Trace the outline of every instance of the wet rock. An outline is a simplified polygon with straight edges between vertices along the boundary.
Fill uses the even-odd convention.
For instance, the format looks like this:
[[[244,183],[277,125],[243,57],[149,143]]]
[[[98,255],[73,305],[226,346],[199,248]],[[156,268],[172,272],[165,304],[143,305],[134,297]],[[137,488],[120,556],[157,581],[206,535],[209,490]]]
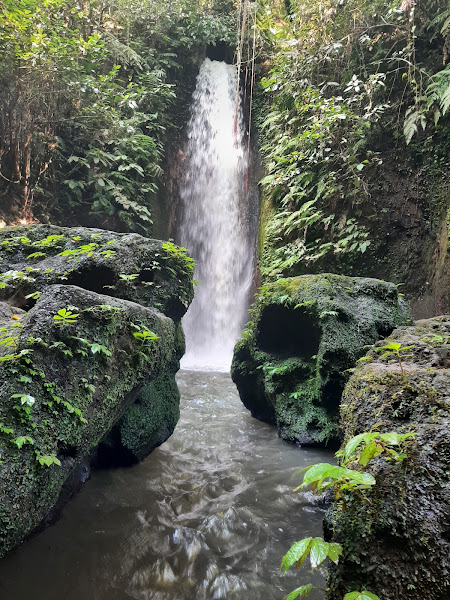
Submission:
[[[155,448],[168,439],[174,430],[179,418],[179,404],[180,394],[173,375],[178,369],[178,361],[175,370],[170,365],[150,383],[144,386],[139,390],[133,403],[126,412],[124,416],[102,441],[97,452],[96,462],[99,466],[122,465],[127,465],[138,462],[144,458]]]
[[[177,422],[179,396],[174,377],[184,350],[184,339],[179,320],[192,296],[191,263],[176,246],[136,236],[78,228],[68,229],[45,226],[33,226],[10,229],[0,233],[2,260],[0,318],[0,557],[41,524],[49,520],[87,476],[88,463],[107,442],[112,462],[138,462],[171,434]],[[102,271],[112,277],[107,280],[101,277]],[[46,256],[30,256],[37,252]],[[103,288],[109,295],[99,294]],[[64,284],[52,284],[60,279]]]
[[[370,362],[366,361],[357,367],[344,391],[341,412],[341,424],[346,441],[355,435],[376,428],[383,432],[395,431],[401,433],[411,431],[417,433],[406,449],[407,458],[401,463],[388,462],[381,456],[366,467],[376,477],[376,484],[368,494],[369,504],[363,503],[355,497],[349,497],[345,511],[336,505],[333,519],[334,539],[343,545],[344,553],[337,566],[332,565],[329,576],[329,599],[340,600],[346,591],[366,588],[386,600],[447,600],[450,596],[450,432],[450,315],[416,322],[414,326],[398,328],[388,339],[378,343],[379,348],[389,341],[414,348],[400,352],[401,369],[396,356],[381,358],[382,352],[369,351]]]
[[[374,279],[322,274],[283,279],[262,289],[252,313],[252,320],[247,326],[240,341],[236,344],[232,368],[232,375],[244,404],[258,419],[277,424],[282,439],[305,445],[335,444],[339,438],[338,417],[340,397],[349,375],[348,371],[365,352],[365,347],[388,335],[396,326],[410,322],[408,310],[399,297],[397,287],[393,284]]]

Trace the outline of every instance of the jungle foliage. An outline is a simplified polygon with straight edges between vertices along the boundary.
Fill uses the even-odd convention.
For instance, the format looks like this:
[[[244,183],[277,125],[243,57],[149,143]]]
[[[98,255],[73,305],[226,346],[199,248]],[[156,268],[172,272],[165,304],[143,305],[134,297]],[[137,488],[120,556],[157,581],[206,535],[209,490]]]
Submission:
[[[151,232],[152,217],[151,210],[161,180],[165,135],[174,124],[169,111],[175,100],[180,72],[187,62],[195,60],[196,48],[222,40],[231,41],[235,28],[233,14],[226,11],[222,0],[175,0],[167,4],[156,0],[98,0],[70,2],[66,0],[0,0],[0,181],[1,215],[6,222],[28,222],[34,220],[95,225],[112,229]]]
[[[447,0],[430,0],[418,3],[409,0],[385,2],[361,0],[340,1],[288,0],[281,4],[263,0],[258,11],[259,49],[262,68],[262,88],[257,99],[257,122],[267,174],[262,181],[264,193],[274,209],[265,227],[261,268],[264,279],[311,271],[326,263],[329,268],[346,261],[348,266],[364,253],[372,242],[366,226],[374,174],[383,161],[385,148],[395,149],[399,155],[407,154],[407,144],[432,148],[434,137],[442,132],[447,124],[450,105],[450,7]]]

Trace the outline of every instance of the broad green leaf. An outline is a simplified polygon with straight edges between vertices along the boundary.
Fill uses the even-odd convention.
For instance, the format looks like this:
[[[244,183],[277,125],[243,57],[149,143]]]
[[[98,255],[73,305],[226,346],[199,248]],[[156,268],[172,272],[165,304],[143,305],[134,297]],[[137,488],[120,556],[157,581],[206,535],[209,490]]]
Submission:
[[[371,459],[375,456],[379,447],[377,445],[375,441],[371,441],[370,443],[366,445],[366,446],[361,453],[359,460],[359,462],[362,466],[366,466]],[[382,448],[380,448],[380,453],[382,450]]]
[[[374,433],[362,433],[350,439],[347,443],[344,450],[343,454],[344,462],[346,462],[351,455],[355,452],[358,447],[363,441],[368,442],[376,438],[380,434]]]
[[[328,556],[333,562],[337,564],[339,560],[339,557],[342,553],[343,549],[340,543],[329,543],[328,546]]]
[[[320,566],[328,556],[328,546],[330,545],[321,538],[314,538],[311,544],[310,551],[310,555],[311,567],[314,569]]]
[[[309,468],[305,473],[302,485],[303,488],[310,484],[321,479],[324,479],[331,476],[334,477],[336,476],[335,466],[328,463],[317,463]],[[335,473],[332,475],[330,474]]]
[[[61,466],[61,462],[57,459],[55,455],[46,455],[42,456],[42,455],[37,457],[38,462],[42,465],[48,466],[48,467],[54,464]]]
[[[301,566],[309,552],[310,545],[312,541],[312,537],[309,537],[294,543],[289,550],[285,555],[282,560],[280,569],[285,572],[295,563],[297,564],[297,568]]]
[[[16,444],[19,449],[22,448],[23,445],[28,443],[29,444],[33,445],[34,443],[33,439],[31,437],[27,436],[20,436],[15,439],[10,441],[15,444]]]
[[[378,352],[385,350],[398,350],[401,348],[401,344],[399,343],[394,342],[390,342],[388,343],[382,347],[378,348],[375,348],[375,351]]]
[[[105,346],[97,343],[94,343],[90,346],[92,354],[100,353],[105,355],[106,356],[110,357],[112,354],[112,352],[108,350]]]
[[[376,595],[365,590],[364,590],[360,592],[352,592],[348,593],[344,596],[344,600],[380,600],[380,598]]]
[[[318,463],[307,470],[304,476],[303,483],[296,489],[300,489],[310,485],[315,489],[322,490],[327,488],[335,482],[347,483],[354,486],[359,485],[366,487],[371,486],[375,484],[375,480],[372,475],[343,467],[326,463]],[[332,481],[323,483],[328,479]]]
[[[298,597],[305,597],[309,595],[310,593],[314,588],[315,587],[311,584],[307,584],[307,585],[302,586],[294,590],[287,596],[286,596],[285,600],[293,600]]]
[[[380,439],[384,441],[386,444],[396,446],[394,445],[399,445],[400,441],[400,435],[394,432],[384,434],[380,434]]]

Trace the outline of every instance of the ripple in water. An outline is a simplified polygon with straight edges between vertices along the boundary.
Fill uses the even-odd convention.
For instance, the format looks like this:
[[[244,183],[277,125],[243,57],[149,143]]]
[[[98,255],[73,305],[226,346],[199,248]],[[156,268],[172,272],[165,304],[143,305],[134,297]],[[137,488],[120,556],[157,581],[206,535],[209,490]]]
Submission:
[[[320,535],[323,512],[309,493],[291,493],[298,480],[291,477],[299,468],[315,462],[329,460],[330,452],[315,450],[300,450],[281,441],[273,428],[252,418],[240,402],[234,385],[227,374],[183,371],[178,375],[182,398],[182,417],[173,436],[141,464],[132,468],[97,472],[65,509],[59,521],[0,562],[0,597],[18,600],[215,600],[279,600],[303,582],[324,583],[320,575],[311,575],[306,567],[281,577],[279,571],[281,557],[293,542],[306,536]]]

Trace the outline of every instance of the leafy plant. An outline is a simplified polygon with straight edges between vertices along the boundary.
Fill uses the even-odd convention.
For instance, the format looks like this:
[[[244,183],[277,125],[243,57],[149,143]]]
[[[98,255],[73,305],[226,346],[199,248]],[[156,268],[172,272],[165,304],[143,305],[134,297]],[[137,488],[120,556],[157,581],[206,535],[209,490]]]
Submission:
[[[16,393],[11,396],[12,399],[19,399],[20,403],[14,406],[14,409],[19,412],[20,420],[24,423],[31,420],[31,409],[35,403],[35,399],[32,395],[22,394]]]
[[[352,592],[348,593],[344,596],[344,600],[380,600],[380,598],[376,595],[366,590],[364,590],[360,592]]]
[[[159,336],[154,333],[147,328],[139,329],[138,327],[138,331],[133,332],[133,337],[138,340],[140,340],[142,348],[148,348],[153,341],[159,340]]]
[[[194,259],[187,254],[187,249],[183,247],[176,246],[172,241],[162,243],[162,247],[165,253],[166,257],[175,261],[177,265],[181,267],[183,271],[189,274],[193,273],[195,267],[195,263]]]
[[[33,445],[34,441],[31,437],[27,436],[20,436],[15,439],[10,441],[13,443],[20,449],[21,449],[23,445],[28,444]]]
[[[401,434],[394,432],[387,433],[371,432],[366,432],[356,436],[349,440],[343,450],[337,452],[336,456],[340,458],[345,466],[357,453],[358,463],[362,466],[366,466],[372,458],[376,457],[383,453],[390,454],[386,460],[393,460],[400,463],[406,456],[406,454],[397,452],[393,447],[401,447],[406,440],[415,436],[416,434],[412,432]]]
[[[363,500],[363,491],[370,489],[376,483],[374,478],[371,474],[358,471],[341,466],[324,463],[319,463],[301,470],[305,472],[302,484],[293,490],[295,491],[311,485],[314,492],[320,493],[332,486],[336,486],[336,499],[340,498],[343,491],[350,490]]]
[[[78,337],[73,338],[79,341],[88,347],[92,355],[98,354],[104,356],[109,359],[112,355],[112,353],[106,346],[96,342],[91,342],[87,339]]]
[[[312,569],[316,569],[328,558],[337,563],[342,552],[342,546],[337,543],[328,543],[319,537],[314,538],[309,537],[293,544],[282,560],[281,566],[281,570],[285,572],[294,564],[298,570],[301,566],[309,554]]]
[[[56,464],[57,466],[61,466],[61,462],[60,461],[56,456],[55,454],[47,455],[36,454],[36,459],[39,463],[41,465],[49,467],[53,464]]]
[[[1,423],[0,424],[0,433],[2,433],[6,435],[10,435],[14,433],[13,429],[10,428],[3,425],[5,424]]]
[[[120,280],[129,283],[127,282],[131,282],[140,276],[136,273],[133,274],[119,274],[119,276]]]
[[[303,483],[294,490],[295,491],[311,485],[314,493],[321,493],[330,487],[334,485],[336,500],[342,499],[345,508],[345,501],[344,496],[347,491],[354,493],[361,501],[368,502],[363,493],[374,486],[376,482],[374,477],[369,473],[327,463],[319,463],[298,471],[304,472]],[[344,448],[335,454],[342,460],[343,465],[357,457],[359,464],[364,467],[374,458],[385,452],[390,455],[387,460],[393,459],[399,462],[405,458],[405,454],[400,454],[391,447],[399,447],[408,439],[414,436],[414,433],[399,434],[395,432],[384,433],[374,432],[365,432],[350,439]],[[337,564],[343,551],[342,545],[332,542],[328,543],[321,538],[308,537],[293,544],[282,560],[281,571],[287,571],[294,563],[298,569],[309,554],[312,569],[317,568],[328,558]],[[381,600],[376,594],[364,590],[351,592],[344,595],[344,600]],[[292,591],[284,600],[293,600],[298,597],[307,597],[314,588],[313,584],[306,584]]]
[[[409,354],[405,354],[403,353],[414,348],[416,346],[412,345],[402,347],[401,343],[394,342],[390,342],[385,345],[381,347],[375,349],[376,352],[384,352],[380,358],[384,358],[390,356],[395,356],[398,362],[402,376],[404,375],[404,372],[402,363],[402,359],[412,356]]]
[[[80,314],[76,313],[73,313],[71,310],[63,308],[57,312],[57,314],[53,316],[53,320],[59,325],[57,326],[63,327],[74,324],[77,320]]]

